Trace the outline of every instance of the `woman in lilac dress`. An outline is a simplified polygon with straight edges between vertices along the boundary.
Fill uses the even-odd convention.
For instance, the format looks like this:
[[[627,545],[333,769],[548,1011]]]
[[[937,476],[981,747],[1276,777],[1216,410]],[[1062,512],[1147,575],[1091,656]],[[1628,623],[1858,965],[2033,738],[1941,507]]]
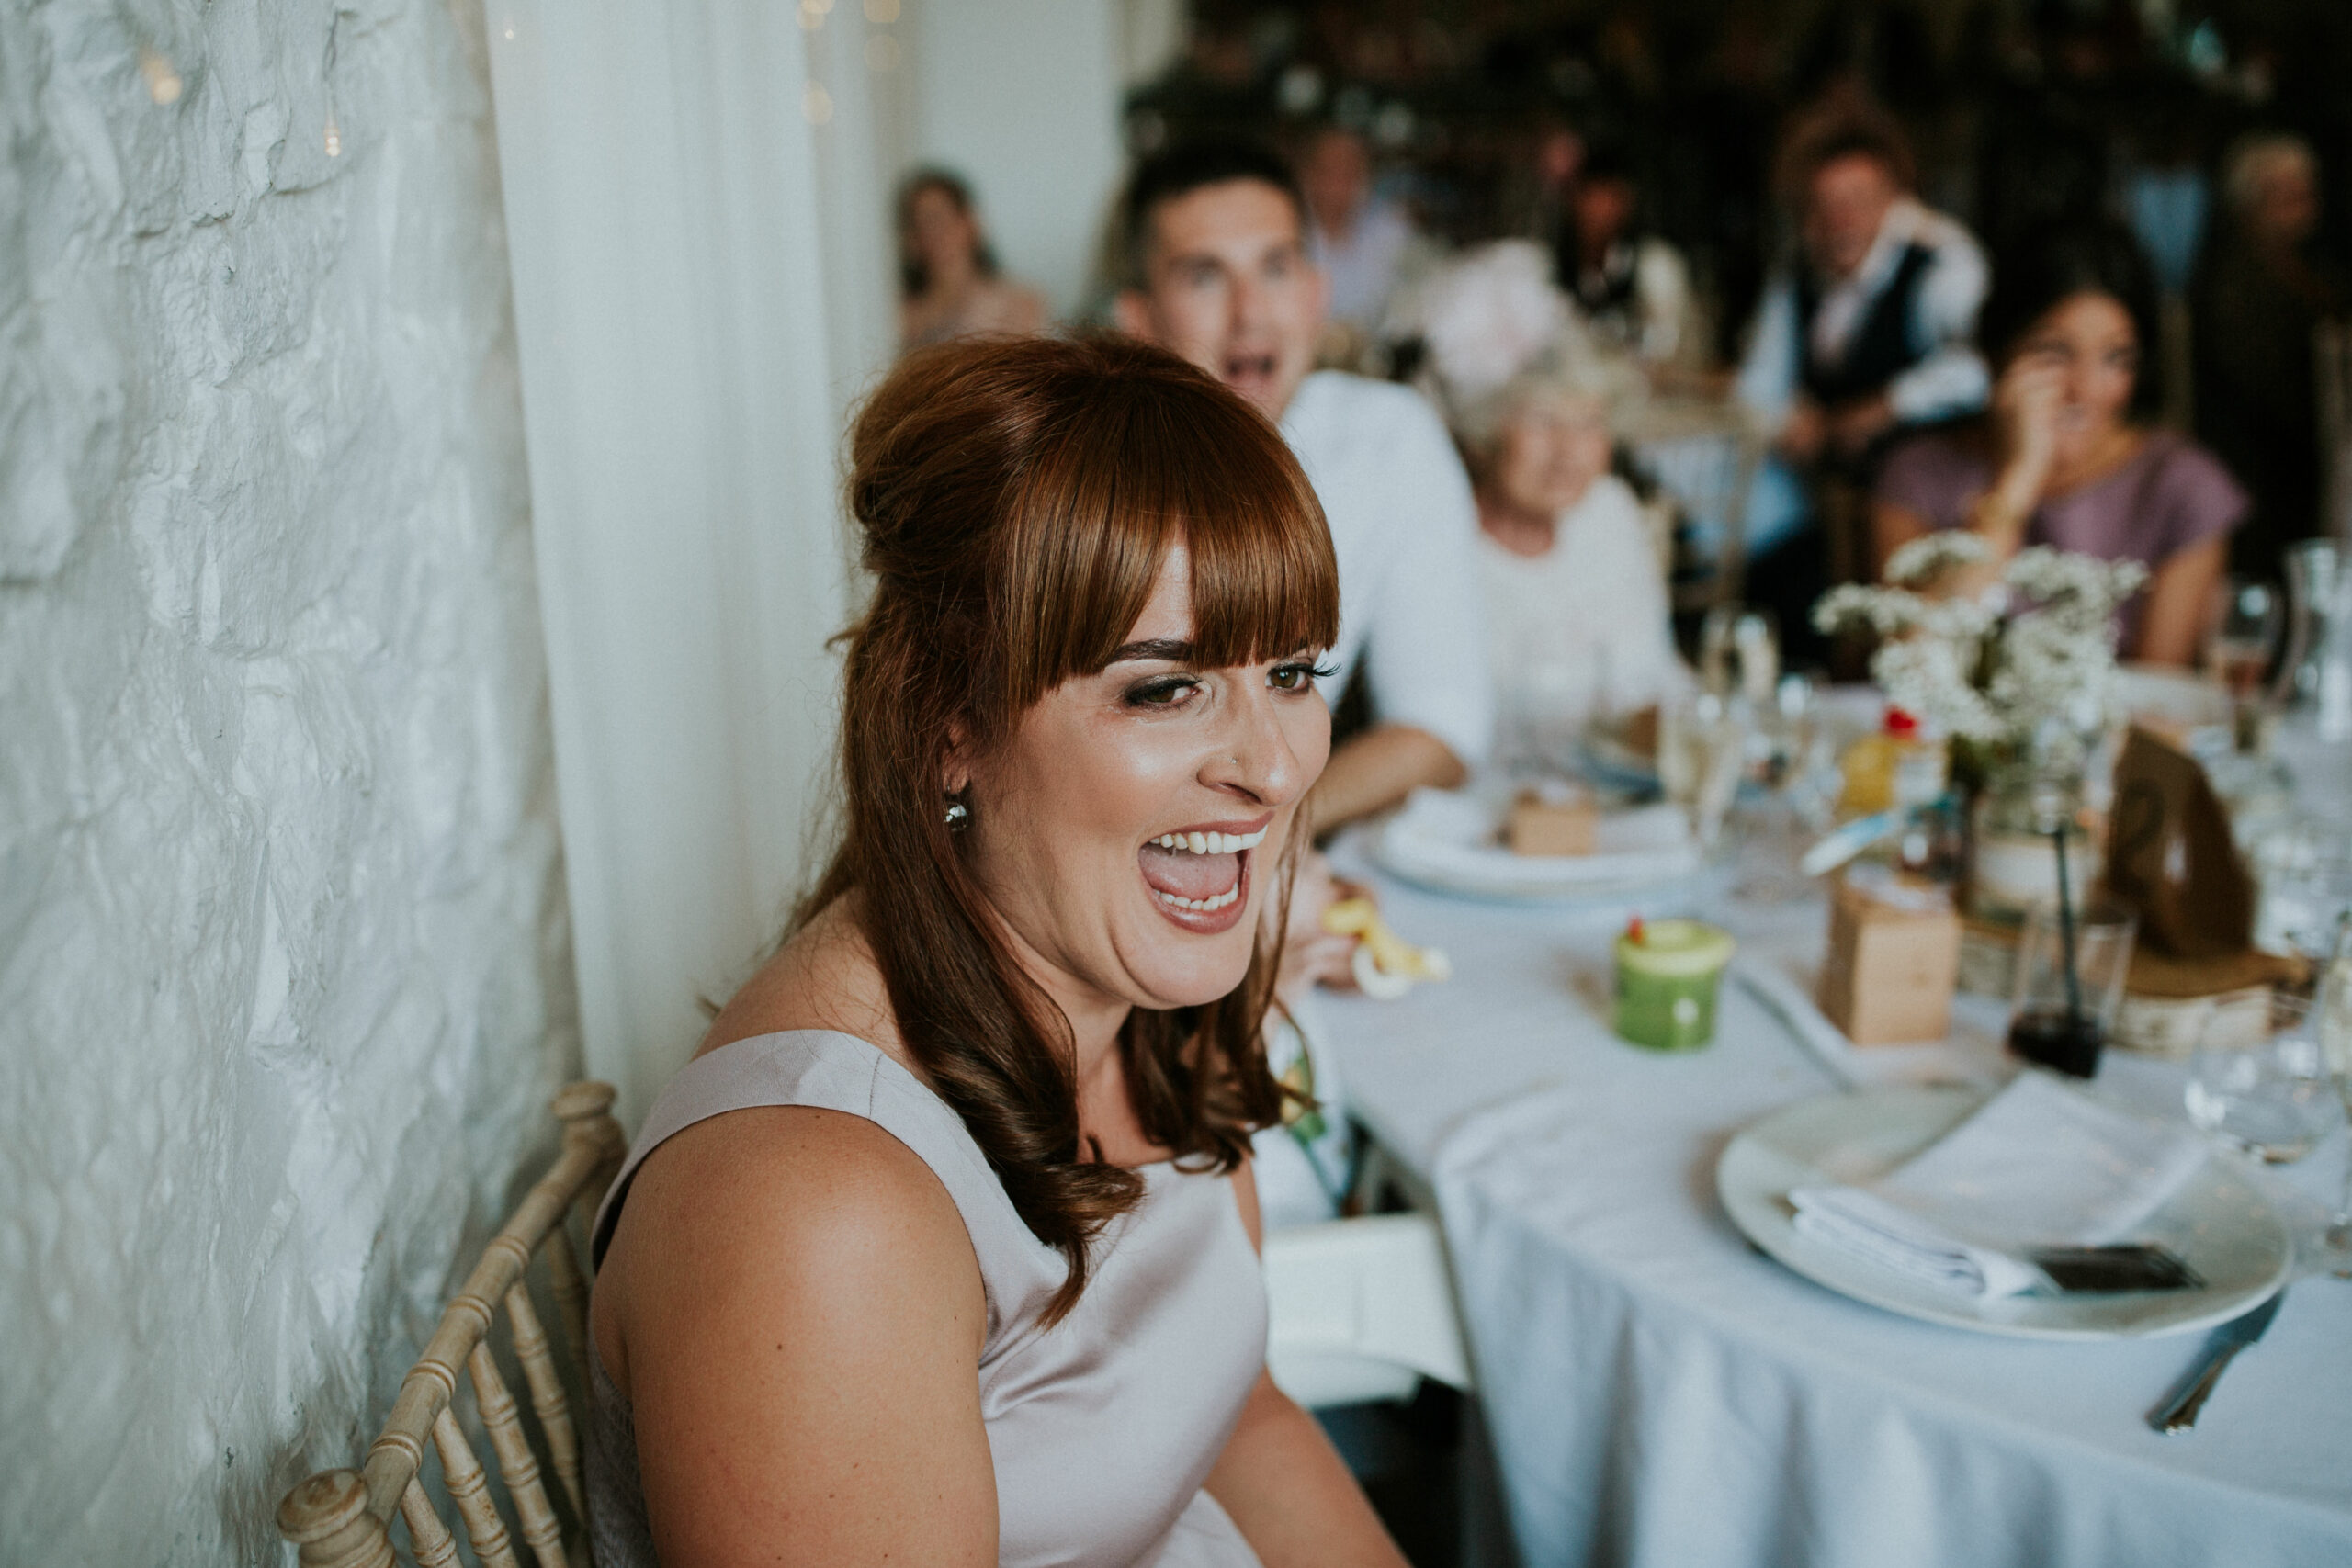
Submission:
[[[2102,222],[2045,231],[1998,261],[1979,333],[1999,373],[1987,416],[1914,437],[1889,456],[1873,498],[1873,539],[1879,570],[1900,546],[1931,530],[1968,527],[1986,540],[1991,558],[1971,575],[1986,581],[2020,548],[2036,544],[2146,566],[2150,583],[2120,614],[2120,651],[2126,658],[2174,665],[2192,662],[2212,589],[2224,567],[2228,536],[2248,511],[2245,493],[2213,456],[2186,438],[2143,423],[2156,401],[2153,378],[2141,375],[2143,346],[2154,341],[2155,294],[2146,264],[2128,231]]]

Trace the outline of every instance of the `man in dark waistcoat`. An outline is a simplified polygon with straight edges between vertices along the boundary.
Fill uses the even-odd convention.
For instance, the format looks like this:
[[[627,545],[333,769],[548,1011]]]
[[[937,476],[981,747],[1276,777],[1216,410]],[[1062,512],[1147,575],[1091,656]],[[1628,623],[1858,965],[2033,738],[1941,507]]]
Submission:
[[[1979,244],[1958,221],[1927,208],[1910,194],[1913,165],[1898,130],[1875,114],[1849,109],[1800,127],[1784,162],[1784,186],[1798,204],[1800,248],[1767,288],[1738,378],[1737,394],[1772,437],[1772,451],[1749,507],[1750,600],[1774,604],[1792,646],[1808,643],[1803,625],[1811,599],[1843,563],[1822,538],[1822,491],[1866,486],[1879,453],[1905,428],[1945,421],[1983,408],[1989,392],[1989,372],[1973,342],[1975,317],[1986,290],[1988,270]]]

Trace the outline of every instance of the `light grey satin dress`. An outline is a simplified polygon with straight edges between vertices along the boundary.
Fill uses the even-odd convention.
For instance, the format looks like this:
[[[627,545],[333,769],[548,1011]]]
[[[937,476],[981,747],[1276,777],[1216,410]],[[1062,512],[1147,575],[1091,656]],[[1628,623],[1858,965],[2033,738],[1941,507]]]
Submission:
[[[905,1067],[868,1043],[837,1032],[795,1031],[739,1041],[692,1061],[660,1096],[596,1221],[594,1254],[599,1259],[639,1162],[672,1134],[707,1118],[747,1106],[807,1105],[864,1116],[893,1134],[935,1172],[963,1216],[983,1277],[989,1325],[978,1369],[979,1398],[998,1486],[1000,1563],[1033,1568],[1254,1568],[1260,1560],[1202,1484],[1223,1449],[1264,1359],[1267,1314],[1261,1274],[1227,1178],[1182,1172],[1168,1162],[1142,1168],[1147,1195],[1096,1243],[1094,1274],[1075,1310],[1049,1330],[1039,1318],[1066,1275],[1063,1257],[1030,1234],[958,1116]],[[587,1474],[594,1555],[601,1568],[651,1568],[656,1562],[641,1494],[629,1404],[593,1354]]]

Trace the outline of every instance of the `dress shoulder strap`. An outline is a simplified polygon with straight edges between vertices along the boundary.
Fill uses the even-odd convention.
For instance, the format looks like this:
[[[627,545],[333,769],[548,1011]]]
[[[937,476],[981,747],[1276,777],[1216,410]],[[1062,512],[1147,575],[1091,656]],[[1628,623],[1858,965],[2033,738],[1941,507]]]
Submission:
[[[1014,1210],[994,1171],[954,1110],[899,1062],[867,1041],[840,1032],[797,1029],[739,1040],[692,1060],[659,1096],[598,1213],[592,1233],[592,1267],[599,1266],[634,1176],[646,1156],[678,1132],[730,1111],[769,1106],[805,1106],[857,1115],[884,1128],[922,1159],[946,1189],[966,1224],[987,1289],[991,1339],[1003,1325],[1031,1316],[1061,1283],[1067,1268],[1061,1255],[1036,1239]]]

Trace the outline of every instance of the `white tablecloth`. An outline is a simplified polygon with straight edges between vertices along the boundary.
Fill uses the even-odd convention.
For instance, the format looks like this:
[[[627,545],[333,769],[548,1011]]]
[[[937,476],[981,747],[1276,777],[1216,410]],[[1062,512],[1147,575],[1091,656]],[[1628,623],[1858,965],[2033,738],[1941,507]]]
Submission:
[[[1381,879],[1383,904],[1402,934],[1449,949],[1457,976],[1392,1004],[1332,998],[1329,1044],[1344,1056],[1353,1111],[1382,1143],[1437,1192],[1485,1408],[1525,1568],[1587,1562],[1711,1568],[1714,1565],[2352,1564],[2352,1284],[2319,1278],[2296,1284],[2267,1337],[2230,1370],[2192,1436],[2158,1437],[2143,1418],[2199,1350],[2202,1335],[2076,1346],[1991,1337],[1917,1322],[1858,1303],[1809,1282],[1747,1247],[1713,1195],[1715,1157],[1736,1130],[1778,1106],[1838,1089],[1839,1083],[1741,988],[1725,987],[1717,1043],[1690,1055],[1657,1056],[1616,1042],[1605,1019],[1607,947],[1623,912],[1501,908],[1429,894]],[[1702,912],[1741,931],[1747,957],[1771,962],[1817,948],[1825,917],[1818,903],[1754,912],[1705,886],[1660,890],[1646,913]],[[1860,1053],[1862,1079],[1998,1077],[1997,1013],[1964,1017],[1952,1045]],[[2100,1088],[2153,1107],[2177,1104],[2177,1068],[2112,1056]],[[2295,1171],[2301,1183],[2329,1195],[2347,1151],[2341,1133]],[[1342,869],[1365,870],[1343,844]]]

